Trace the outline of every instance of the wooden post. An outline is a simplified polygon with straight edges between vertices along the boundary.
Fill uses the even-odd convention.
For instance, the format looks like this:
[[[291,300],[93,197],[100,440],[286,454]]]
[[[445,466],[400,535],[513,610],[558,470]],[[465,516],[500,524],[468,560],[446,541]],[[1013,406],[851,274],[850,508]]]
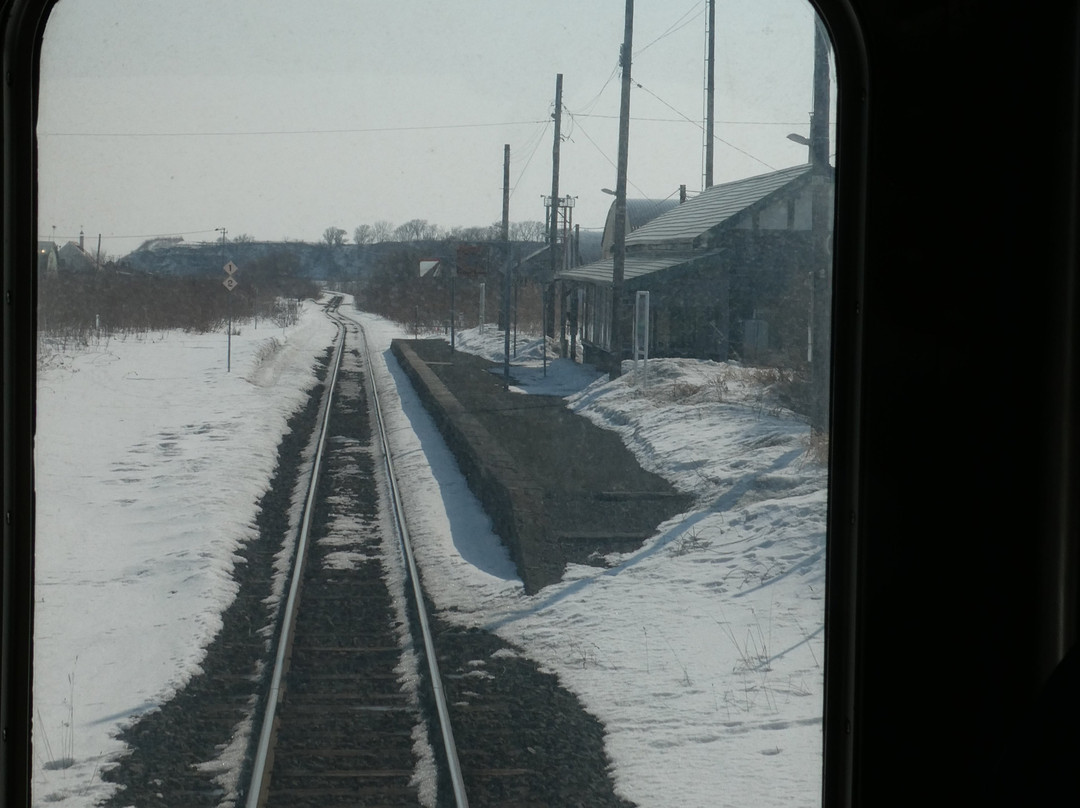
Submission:
[[[708,0],[707,23],[708,28],[707,35],[706,88],[705,166],[704,189],[713,186],[714,154],[714,104],[715,86],[714,81],[715,59],[715,0]]]
[[[622,333],[620,310],[623,292],[625,263],[626,213],[626,196],[630,102],[633,17],[633,0],[626,0],[624,38],[621,55],[622,79],[617,170],[616,194],[613,235],[614,241],[611,311],[611,332],[610,336],[612,357],[609,378],[614,379],[621,375]]]
[[[559,73],[556,79],[555,109],[553,116],[555,122],[554,127],[552,183],[549,228],[550,276],[545,286],[543,312],[543,358],[544,372],[546,376],[547,337],[554,337],[555,315],[554,285],[557,266],[556,248],[558,232],[559,165],[560,161],[562,85],[563,75]]]
[[[504,144],[503,188],[502,237],[505,251],[504,261],[503,300],[501,319],[501,326],[504,332],[504,388],[508,388],[510,375],[509,369],[510,359],[510,320],[511,274],[512,270],[511,251],[509,241],[509,206],[510,184],[510,144]]]
[[[829,162],[829,114],[830,100],[829,77],[829,43],[820,20],[815,22],[814,94],[810,142],[810,158],[812,166],[812,233],[813,267],[811,278],[812,321],[811,326],[811,428],[819,432],[827,432],[829,428],[829,406],[831,363],[831,322],[832,276],[831,229],[828,222],[833,196],[830,190],[833,186]]]

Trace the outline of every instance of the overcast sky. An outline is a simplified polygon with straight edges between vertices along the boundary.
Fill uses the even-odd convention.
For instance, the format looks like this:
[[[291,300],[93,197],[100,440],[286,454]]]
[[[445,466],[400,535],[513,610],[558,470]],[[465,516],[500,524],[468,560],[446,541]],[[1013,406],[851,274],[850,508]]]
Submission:
[[[183,0],[63,0],[52,10],[44,45],[38,130],[40,149],[40,236],[64,242],[83,230],[110,255],[123,255],[150,236],[182,234],[187,241],[214,240],[216,227],[266,240],[318,240],[328,225],[347,230],[379,220],[425,219],[444,227],[490,224],[501,217],[503,143],[511,144],[511,221],[543,219],[543,199],[551,190],[555,74],[564,74],[560,194],[578,196],[573,220],[584,228],[601,228],[611,199],[599,189],[615,187],[619,98],[618,54],[623,34],[624,0]],[[789,132],[808,135],[811,98],[814,13],[805,0],[717,0],[715,181],[719,183],[807,162],[807,149],[786,139]],[[628,196],[666,198],[683,182],[693,194],[702,187],[705,29],[705,0],[636,0],[633,71]]]

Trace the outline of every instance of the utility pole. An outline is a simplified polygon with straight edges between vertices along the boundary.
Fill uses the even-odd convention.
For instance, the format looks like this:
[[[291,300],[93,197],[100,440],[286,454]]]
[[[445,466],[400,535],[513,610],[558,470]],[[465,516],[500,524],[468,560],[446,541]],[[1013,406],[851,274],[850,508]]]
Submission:
[[[617,179],[615,192],[614,239],[611,313],[611,341],[612,361],[608,376],[613,380],[621,376],[622,344],[622,331],[620,309],[622,304],[625,264],[626,217],[626,196],[630,105],[632,37],[633,29],[633,0],[626,0],[625,13],[624,40],[621,53],[622,79],[617,167]]]
[[[715,85],[714,81],[715,59],[715,0],[708,0],[707,23],[706,95],[705,148],[705,165],[704,188],[710,188],[713,184],[714,154],[714,105]]]
[[[502,212],[501,237],[503,241],[509,241],[509,208],[510,188],[509,184],[510,178],[510,144],[504,144],[503,185]]]
[[[570,359],[576,361],[577,355],[577,338],[579,323],[579,293],[577,289],[572,287],[570,291],[570,305],[569,324],[570,338],[569,355]],[[571,264],[575,267],[580,265],[580,224],[574,224],[574,245]]]
[[[229,290],[228,303],[227,347],[227,373],[231,372],[231,342],[232,320],[232,299],[231,290]],[[215,230],[221,232],[221,256],[222,266],[225,267],[225,258],[226,228],[215,228]]]
[[[547,337],[554,337],[555,314],[554,309],[554,297],[555,275],[557,268],[556,248],[558,232],[558,214],[561,126],[562,88],[563,73],[556,76],[556,91],[555,95],[553,157],[551,203],[549,225],[550,279],[545,291],[544,304],[544,342],[543,346],[544,370],[546,376],[546,359]]]
[[[831,340],[832,262],[831,240],[832,229],[828,221],[833,199],[833,180],[829,163],[829,113],[830,109],[829,42],[821,22],[817,19],[815,26],[813,101],[809,147],[813,187],[811,200],[813,267],[811,280],[811,428],[819,432],[826,432],[829,427],[829,406],[831,363]]]
[[[509,239],[509,207],[510,185],[510,145],[505,143],[504,148],[503,183],[502,226],[501,235],[505,251],[505,263],[503,285],[503,296],[502,319],[504,334],[504,389],[508,389],[510,376],[510,321],[511,277],[512,270],[511,251]]]
[[[510,276],[509,223],[510,175],[510,144],[504,144],[503,184],[502,213],[500,237],[505,244],[506,253],[504,257],[506,265],[503,308],[500,315],[501,319],[500,326],[509,333],[509,280]]]
[[[813,81],[813,102],[810,131],[810,162],[818,169],[829,165],[829,115],[831,102],[829,68],[829,42],[821,20],[815,20],[815,39]]]

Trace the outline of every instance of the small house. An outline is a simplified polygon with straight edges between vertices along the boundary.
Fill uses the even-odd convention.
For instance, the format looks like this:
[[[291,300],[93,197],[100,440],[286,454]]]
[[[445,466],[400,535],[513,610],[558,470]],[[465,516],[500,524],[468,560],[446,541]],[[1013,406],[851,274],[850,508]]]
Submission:
[[[81,244],[69,241],[58,250],[58,263],[60,272],[67,274],[79,274],[95,272],[98,268],[95,258],[86,251]]]
[[[53,277],[57,274],[58,268],[58,251],[55,242],[51,241],[38,241],[38,272],[40,277]]]
[[[624,333],[617,350],[610,334],[614,260],[609,253],[599,261],[560,272],[558,278],[576,298],[576,316],[567,317],[564,325],[582,345],[585,361],[606,365],[618,357],[629,358],[632,302],[639,291],[649,291],[649,353],[653,356],[679,356],[720,360],[735,358],[751,362],[791,365],[806,361],[810,329],[810,273],[829,263],[826,253],[832,218],[832,168],[817,170],[806,164],[711,187],[657,216],[626,235],[623,289]]]

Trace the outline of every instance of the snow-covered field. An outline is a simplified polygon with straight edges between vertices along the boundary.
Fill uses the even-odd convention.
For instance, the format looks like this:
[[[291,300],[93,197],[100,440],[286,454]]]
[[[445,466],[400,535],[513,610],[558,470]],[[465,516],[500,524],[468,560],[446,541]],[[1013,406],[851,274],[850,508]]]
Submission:
[[[312,367],[337,330],[310,300],[298,325],[285,329],[246,323],[232,340],[231,373],[226,373],[226,335],[174,331],[104,341],[75,350],[50,347],[45,368],[39,372],[36,453],[36,562],[34,692],[34,804],[89,805],[109,791],[97,776],[99,768],[122,748],[112,736],[117,727],[167,699],[194,673],[235,591],[231,576],[234,549],[253,536],[257,500],[267,488],[289,415],[303,402],[314,379]]]
[[[605,725],[617,791],[642,806],[809,806],[820,802],[826,473],[809,451],[807,426],[770,402],[767,374],[726,364],[673,360],[652,360],[645,389],[631,372],[613,384],[583,365],[550,360],[544,376],[536,345],[523,346],[513,371],[522,392],[559,392],[574,410],[619,433],[644,465],[696,497],[697,507],[665,524],[640,551],[611,558],[610,569],[571,565],[563,582],[526,597],[510,561],[404,376],[386,350],[399,328],[369,315],[358,314],[377,353],[376,367],[407,501],[415,506],[409,523],[427,585],[447,618],[494,630],[555,673]],[[233,341],[233,373],[224,374],[224,336],[173,333],[109,343],[64,356],[40,374],[38,441],[38,550],[35,676],[35,805],[89,806],[108,792],[96,772],[119,749],[115,728],[170,696],[197,668],[201,653],[232,593],[230,555],[251,533],[256,499],[265,490],[285,420],[313,379],[310,367],[334,331],[310,303],[299,325],[283,333],[245,332]],[[458,348],[501,359],[502,336],[490,327],[458,333]],[[74,765],[55,768],[67,756]]]

